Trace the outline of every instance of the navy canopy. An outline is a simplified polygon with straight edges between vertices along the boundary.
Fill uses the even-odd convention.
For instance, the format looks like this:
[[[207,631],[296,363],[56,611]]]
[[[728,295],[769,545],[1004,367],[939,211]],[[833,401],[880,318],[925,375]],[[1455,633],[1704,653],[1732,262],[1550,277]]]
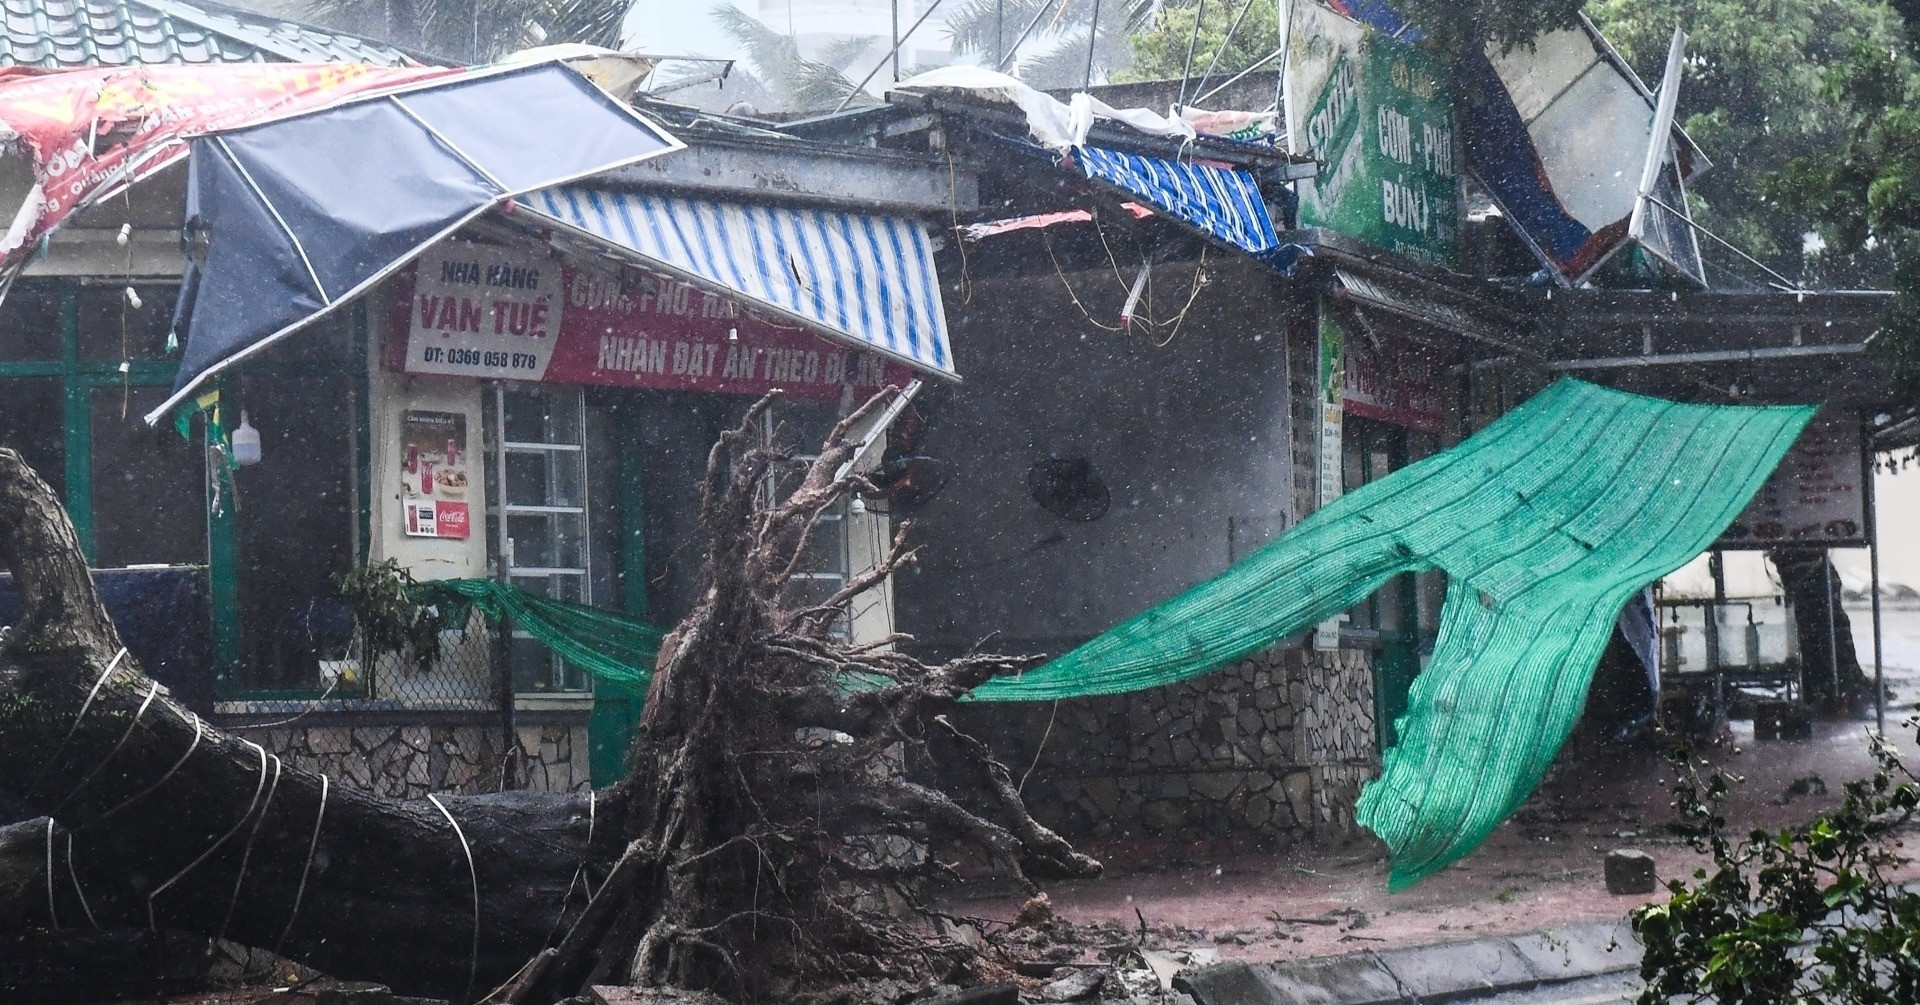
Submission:
[[[187,342],[173,395],[145,418],[152,424],[215,374],[352,300],[428,247],[507,198],[578,179],[679,148],[684,145],[562,63],[550,62],[466,74],[293,117],[194,139],[189,162],[187,229],[194,246],[174,323]]]

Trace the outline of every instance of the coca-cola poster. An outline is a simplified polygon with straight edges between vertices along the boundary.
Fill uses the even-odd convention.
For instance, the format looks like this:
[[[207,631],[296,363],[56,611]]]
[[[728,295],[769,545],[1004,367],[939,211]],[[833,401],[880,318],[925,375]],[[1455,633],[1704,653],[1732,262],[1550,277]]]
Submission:
[[[462,413],[408,409],[403,413],[400,451],[404,529],[405,536],[465,540],[470,536],[470,513],[469,509],[470,469],[466,416]]]

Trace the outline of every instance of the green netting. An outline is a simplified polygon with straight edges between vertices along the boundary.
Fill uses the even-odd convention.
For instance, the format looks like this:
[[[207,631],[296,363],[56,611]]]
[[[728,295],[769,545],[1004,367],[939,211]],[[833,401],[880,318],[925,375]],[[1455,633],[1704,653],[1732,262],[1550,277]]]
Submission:
[[[465,624],[466,616],[459,605],[472,605],[490,622],[497,623],[504,614],[517,627],[593,677],[597,686],[644,697],[663,635],[661,631],[642,622],[602,610],[534,595],[522,589],[491,580],[454,579],[421,583],[421,601],[454,606],[443,611],[452,623]]]
[[[1130,692],[1181,681],[1238,661],[1352,607],[1399,573],[1439,568],[1450,576],[1439,635],[1430,664],[1416,677],[1380,778],[1364,788],[1357,818],[1386,841],[1395,854],[1389,887],[1401,890],[1470,852],[1531,793],[1572,729],[1617,613],[1631,595],[1703,551],[1746,504],[1814,412],[1812,408],[1685,405],[1563,379],[1467,441],[1342,497],[1226,573],[1130,620],[1038,669],[978,687],[970,701],[1032,701]],[[494,622],[503,615],[606,686],[644,696],[662,632],[628,617],[533,595],[487,579],[425,583],[424,595],[443,603],[471,603]]]
[[[1814,413],[1811,407],[1742,407],[1677,404],[1562,379],[1469,440],[1342,497],[1227,572],[1020,677],[995,680],[974,691],[972,700],[1043,700],[1134,691],[1184,680],[1234,662],[1340,613],[1403,572],[1440,568],[1451,577],[1435,652],[1411,688],[1407,714],[1396,722],[1399,743],[1383,755],[1383,776],[1365,787],[1357,817],[1393,849],[1390,888],[1402,889],[1470,852],[1531,793],[1572,729],[1617,613],[1632,594],[1701,553],[1743,508]]]

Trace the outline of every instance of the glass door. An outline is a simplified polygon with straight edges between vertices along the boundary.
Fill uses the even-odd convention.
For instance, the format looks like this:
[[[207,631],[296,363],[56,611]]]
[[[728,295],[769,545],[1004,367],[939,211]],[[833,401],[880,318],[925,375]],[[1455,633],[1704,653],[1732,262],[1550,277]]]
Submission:
[[[588,605],[593,604],[584,394],[577,388],[510,387],[496,384],[488,412],[488,524],[495,561],[503,563],[510,582],[532,594]],[[516,629],[510,638],[509,661],[517,693],[582,693],[590,690],[584,673],[553,654],[529,635]]]

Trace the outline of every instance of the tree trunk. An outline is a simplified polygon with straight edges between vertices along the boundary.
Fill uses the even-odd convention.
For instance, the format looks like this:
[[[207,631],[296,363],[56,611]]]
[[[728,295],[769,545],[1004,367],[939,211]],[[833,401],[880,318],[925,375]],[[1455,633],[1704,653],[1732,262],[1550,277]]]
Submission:
[[[501,795],[404,803],[380,800],[285,765],[251,742],[207,727],[131,666],[93,590],[70,525],[50,490],[11,452],[0,450],[0,556],[19,579],[29,617],[0,651],[0,787],[52,818],[49,923],[172,928],[275,950],[337,976],[376,980],[398,989],[466,999],[512,980],[514,1002],[544,1005],[595,982],[714,989],[741,1001],[788,1000],[881,976],[919,982],[965,977],[977,949],[942,936],[920,904],[921,880],[947,874],[934,842],[971,844],[1029,891],[1036,876],[1094,876],[1101,868],[1032,818],[1004,766],[942,715],[980,682],[1034,665],[1035,658],[972,653],[936,666],[899,651],[900,636],[855,646],[833,632],[851,600],[912,559],[902,528],[886,558],[819,604],[790,591],[818,520],[864,481],[853,471],[856,433],[898,391],[889,388],[841,421],[783,498],[768,498],[796,463],[764,437],[769,394],[710,453],[699,516],[707,550],[705,597],[664,641],[633,752],[633,777],[598,796]],[[975,768],[973,791],[951,794],[915,781],[934,762]]]
[[[217,730],[177,704],[127,656],[94,590],[71,525],[54,494],[14,452],[0,448],[0,559],[13,573],[25,603],[25,619],[0,642],[0,788],[60,822],[27,879],[0,866],[0,921],[10,905],[25,921],[54,927],[158,928],[212,935],[279,952],[336,976],[377,981],[407,993],[469,999],[504,982],[571,921],[625,843],[623,797],[516,793],[407,802],[382,800],[285,763],[248,740]]]

